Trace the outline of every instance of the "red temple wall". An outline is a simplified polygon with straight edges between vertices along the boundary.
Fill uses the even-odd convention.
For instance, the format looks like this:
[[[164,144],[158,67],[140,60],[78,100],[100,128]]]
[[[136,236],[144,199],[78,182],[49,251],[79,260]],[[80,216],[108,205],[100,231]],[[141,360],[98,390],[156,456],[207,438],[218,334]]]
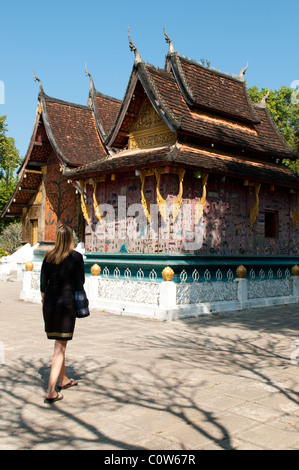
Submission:
[[[299,229],[292,229],[290,216],[297,208],[296,197],[286,188],[276,187],[272,191],[270,185],[262,184],[259,194],[259,210],[254,226],[250,228],[250,209],[255,205],[255,194],[253,186],[244,186],[244,179],[234,179],[226,177],[224,182],[220,175],[209,175],[207,186],[207,195],[203,223],[203,242],[201,248],[197,250],[187,251],[184,248],[187,236],[184,224],[170,227],[169,236],[164,237],[160,230],[158,240],[152,238],[147,234],[134,239],[127,235],[125,239],[118,238],[117,220],[118,196],[126,196],[126,211],[133,203],[140,203],[140,196],[141,184],[140,178],[127,174],[113,181],[99,182],[97,189],[97,201],[100,206],[105,203],[111,205],[115,209],[116,221],[110,222],[110,228],[115,228],[115,235],[109,236],[104,230],[105,224],[99,222],[93,208],[93,189],[92,185],[87,185],[87,204],[90,216],[90,223],[86,228],[85,238],[86,252],[117,253],[121,251],[132,253],[167,253],[171,254],[186,253],[233,255],[243,254],[248,255],[298,255]],[[202,179],[195,178],[192,173],[186,172],[184,180],[183,202],[192,208],[194,214],[195,204],[200,201],[202,194]],[[168,202],[172,201],[177,197],[179,190],[178,174],[162,174],[161,179],[160,191],[163,198]],[[278,237],[265,238],[265,214],[266,210],[277,211],[278,217]],[[144,190],[147,200],[154,205],[157,201],[156,190],[156,179],[154,175],[146,177]],[[126,215],[127,229],[130,223],[134,222],[134,217]],[[159,215],[159,225],[162,220]]]

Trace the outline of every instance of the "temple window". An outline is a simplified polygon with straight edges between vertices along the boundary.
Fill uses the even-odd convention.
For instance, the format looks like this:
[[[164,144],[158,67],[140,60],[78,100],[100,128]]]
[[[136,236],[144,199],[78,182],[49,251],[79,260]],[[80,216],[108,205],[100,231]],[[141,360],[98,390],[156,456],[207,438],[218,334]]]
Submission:
[[[265,211],[265,237],[268,238],[278,238],[278,211]]]

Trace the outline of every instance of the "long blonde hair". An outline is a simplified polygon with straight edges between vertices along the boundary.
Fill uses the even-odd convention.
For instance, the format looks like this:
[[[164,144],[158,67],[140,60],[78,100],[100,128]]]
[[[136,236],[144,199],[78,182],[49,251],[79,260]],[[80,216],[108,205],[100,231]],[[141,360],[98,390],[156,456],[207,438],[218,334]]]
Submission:
[[[74,242],[73,231],[69,226],[65,225],[61,225],[58,229],[56,235],[55,243],[55,247],[45,255],[45,261],[49,263],[58,264],[62,263],[67,256],[73,251],[74,246]]]

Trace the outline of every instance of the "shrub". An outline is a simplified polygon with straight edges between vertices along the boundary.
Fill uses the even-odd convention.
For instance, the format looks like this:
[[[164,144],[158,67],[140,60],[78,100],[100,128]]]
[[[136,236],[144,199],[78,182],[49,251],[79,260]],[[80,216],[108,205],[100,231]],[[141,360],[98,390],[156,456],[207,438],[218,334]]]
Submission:
[[[0,258],[4,257],[2,256],[7,256],[7,252],[4,250],[0,248]]]
[[[0,236],[0,249],[4,250],[9,254],[11,254],[21,245],[22,241],[22,224],[20,223],[13,223],[9,225],[8,225],[3,231]]]

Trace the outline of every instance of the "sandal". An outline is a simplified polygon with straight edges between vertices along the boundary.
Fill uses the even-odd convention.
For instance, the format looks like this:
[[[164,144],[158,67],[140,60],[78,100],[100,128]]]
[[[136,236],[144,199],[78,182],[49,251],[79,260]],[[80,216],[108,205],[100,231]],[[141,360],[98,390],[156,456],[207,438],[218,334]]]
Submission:
[[[78,382],[73,379],[70,379],[70,382],[66,384],[67,385],[60,387],[62,386],[58,386],[59,391],[60,390],[65,389],[78,385]]]
[[[56,397],[52,398],[45,398],[44,403],[46,403],[50,404],[63,399],[63,395],[61,393],[57,392]]]

